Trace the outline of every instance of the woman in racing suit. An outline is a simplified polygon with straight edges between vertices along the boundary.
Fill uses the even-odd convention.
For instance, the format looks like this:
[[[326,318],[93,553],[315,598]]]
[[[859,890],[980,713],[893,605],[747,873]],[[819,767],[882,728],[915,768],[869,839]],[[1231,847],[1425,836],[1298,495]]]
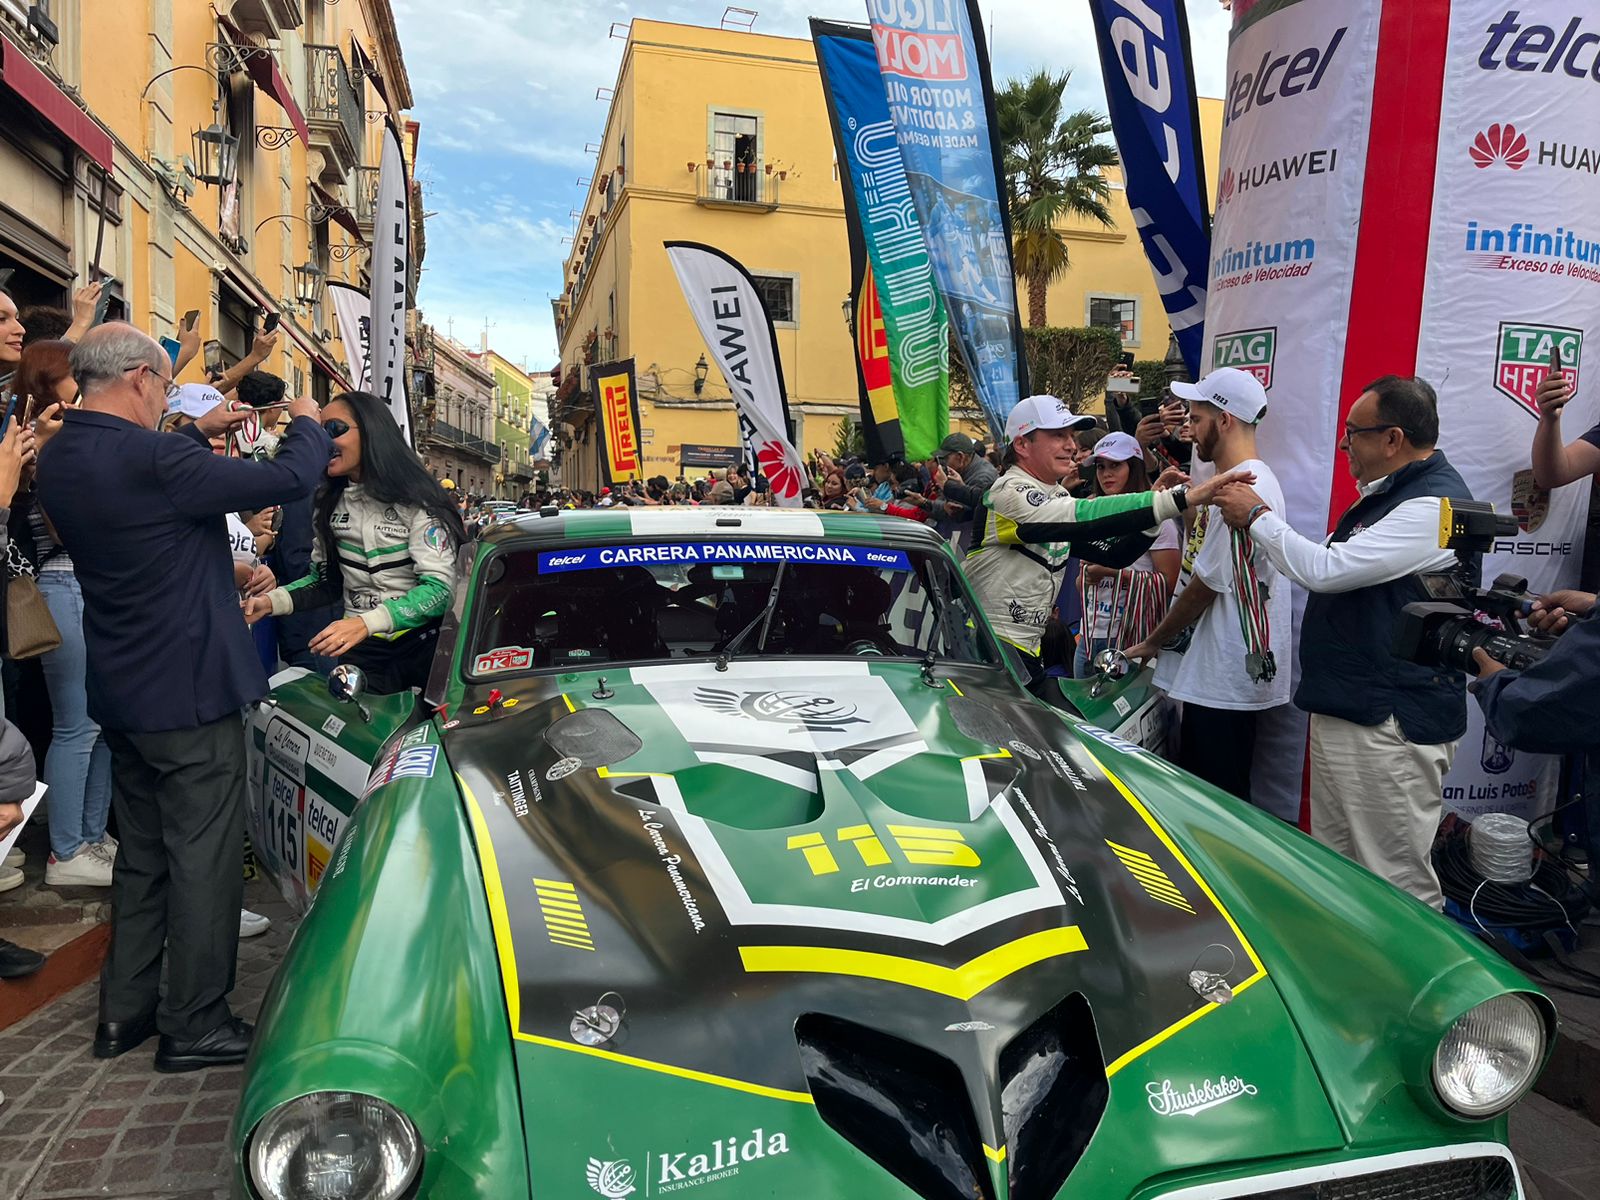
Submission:
[[[351,392],[334,399],[323,409],[322,422],[335,447],[326,482],[314,502],[314,540],[309,574],[250,602],[249,617],[279,615],[341,601],[345,616],[329,624],[310,641],[309,651],[361,667],[371,692],[392,693],[426,685],[440,622],[453,600],[456,550],[466,538],[461,518],[445,490],[425,470],[382,401],[369,393]]]

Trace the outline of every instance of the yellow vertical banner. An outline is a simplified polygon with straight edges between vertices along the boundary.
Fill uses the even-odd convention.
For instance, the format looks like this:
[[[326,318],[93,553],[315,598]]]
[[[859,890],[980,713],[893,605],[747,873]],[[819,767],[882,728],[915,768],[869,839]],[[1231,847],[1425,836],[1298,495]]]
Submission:
[[[593,366],[590,371],[597,413],[603,433],[600,468],[606,484],[643,479],[643,460],[635,379],[635,364],[633,358],[613,363]]]

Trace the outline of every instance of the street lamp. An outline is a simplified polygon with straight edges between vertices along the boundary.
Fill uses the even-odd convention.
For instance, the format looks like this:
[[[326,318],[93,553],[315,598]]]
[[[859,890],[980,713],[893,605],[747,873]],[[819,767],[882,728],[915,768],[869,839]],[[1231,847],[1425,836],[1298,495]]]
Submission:
[[[1192,382],[1175,332],[1170,335],[1169,346],[1163,361],[1163,367],[1169,383],[1176,382]]]
[[[855,308],[854,297],[846,296],[841,303],[841,308],[846,326],[851,336],[855,336]]]
[[[293,269],[296,303],[305,308],[313,308],[320,298],[326,274],[315,262],[309,261]]]
[[[205,130],[195,130],[192,135],[195,166],[194,176],[197,180],[220,188],[235,182],[237,174],[239,138],[221,127],[216,120],[215,110],[213,123]]]
[[[698,396],[702,394],[709,369],[708,364],[703,353],[699,357],[694,369],[695,378],[693,386],[694,395]]]

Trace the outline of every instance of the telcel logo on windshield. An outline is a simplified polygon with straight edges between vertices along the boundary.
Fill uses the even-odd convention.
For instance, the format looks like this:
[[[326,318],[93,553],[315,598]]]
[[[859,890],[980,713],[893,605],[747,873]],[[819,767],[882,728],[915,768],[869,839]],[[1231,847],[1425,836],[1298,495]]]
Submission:
[[[1583,18],[1573,16],[1559,36],[1551,25],[1519,24],[1520,10],[1508,10],[1501,19],[1487,28],[1488,38],[1478,60],[1481,69],[1494,72],[1503,66],[1512,71],[1553,73],[1558,65],[1571,78],[1589,78],[1600,83],[1600,51],[1589,52],[1583,64],[1579,62],[1579,55],[1600,44],[1600,33],[1581,32]]]

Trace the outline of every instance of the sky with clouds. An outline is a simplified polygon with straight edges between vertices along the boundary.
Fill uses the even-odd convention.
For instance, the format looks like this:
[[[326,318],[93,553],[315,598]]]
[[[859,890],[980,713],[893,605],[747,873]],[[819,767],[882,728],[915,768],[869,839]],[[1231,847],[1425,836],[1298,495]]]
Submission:
[[[429,323],[474,346],[487,327],[491,346],[533,370],[549,369],[558,358],[549,300],[560,290],[570,211],[579,206],[593,161],[583,146],[601,136],[607,105],[594,99],[596,88],[613,86],[624,42],[607,37],[611,24],[641,17],[715,27],[725,6],[713,0],[643,0],[636,6],[599,0],[480,0],[443,10],[433,0],[393,0],[422,135],[418,169],[428,216],[426,257],[419,302]],[[1087,5],[1081,0],[991,0],[983,5],[997,83],[1042,68],[1073,71],[1068,106],[1104,109],[1104,95]],[[1199,92],[1213,97],[1223,93],[1229,15],[1213,0],[1189,0],[1190,21]],[[741,0],[745,7],[759,8],[756,32],[804,37],[810,16],[865,21],[865,4],[846,0]]]

